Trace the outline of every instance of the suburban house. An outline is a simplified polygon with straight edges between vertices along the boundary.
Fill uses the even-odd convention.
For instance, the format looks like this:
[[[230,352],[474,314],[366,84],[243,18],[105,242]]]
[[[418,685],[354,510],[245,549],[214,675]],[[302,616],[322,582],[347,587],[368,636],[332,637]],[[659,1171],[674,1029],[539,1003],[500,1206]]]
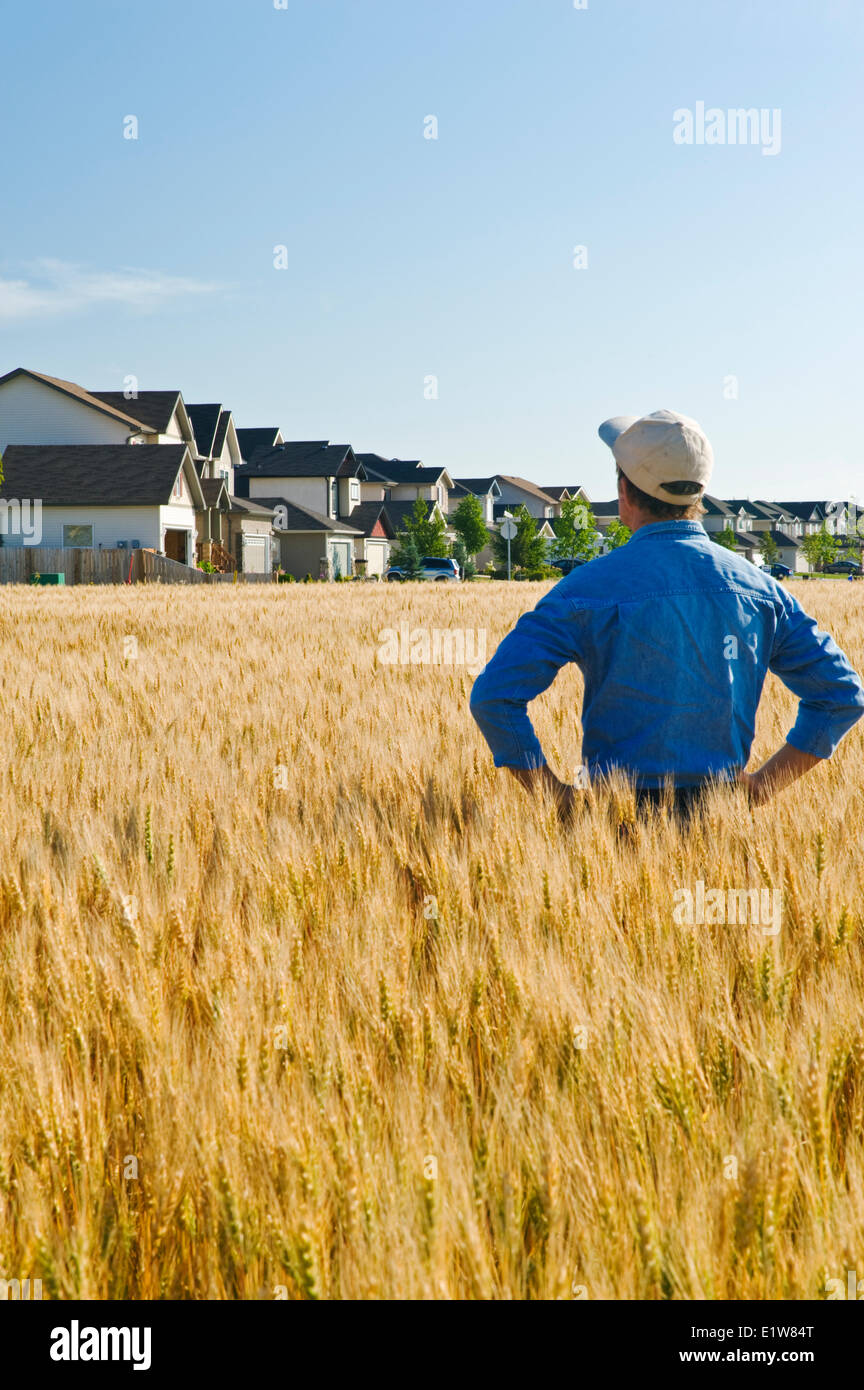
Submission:
[[[454,479],[449,496],[449,509],[451,514],[456,511],[464,496],[473,495],[481,504],[487,527],[493,525],[495,503],[501,501],[501,489],[495,477]]]
[[[145,539],[137,534],[130,537],[142,546],[191,566],[198,560],[209,560],[219,569],[238,568],[246,572],[269,572],[271,564],[272,514],[265,508],[238,501],[233,495],[234,470],[242,463],[241,448],[231,414],[219,405],[186,406],[181,391],[110,392],[86,389],[66,380],[19,368],[0,378],[0,451],[12,446],[98,447],[111,444],[125,449],[186,448],[194,464],[199,485],[186,491],[195,511],[191,552],[187,544],[188,515],[177,525],[177,517],[164,513],[161,533],[147,526]],[[117,528],[103,515],[91,525],[72,515],[59,533],[78,538],[69,548],[88,548],[88,535],[94,548],[114,548],[115,542],[107,533]],[[157,493],[172,457],[138,453],[125,455],[130,472],[152,468]],[[21,496],[36,497],[35,480]],[[4,496],[13,496],[7,473]],[[66,455],[71,470],[82,462]],[[28,456],[35,468],[37,456]]]
[[[111,406],[73,383],[18,367],[0,378],[0,454],[10,445],[125,444],[142,434],[142,422],[131,414],[130,402],[125,402],[122,409]]]
[[[197,515],[205,505],[195,462],[187,443],[168,445],[99,444],[95,445],[9,445],[3,453],[4,497],[42,500],[42,532],[41,545],[74,549],[153,549],[184,565],[194,565]],[[21,544],[21,536],[2,536],[3,545]]]
[[[236,471],[244,463],[239,437],[231,412],[218,404],[189,404],[188,413],[193,426],[198,448],[197,465],[209,506],[208,516],[199,521],[198,559],[212,562],[221,570],[235,568],[244,573],[271,573],[274,542],[272,509],[236,496],[234,491]]]
[[[234,476],[238,497],[272,510],[278,562],[285,571],[296,577],[351,577],[355,572],[354,560],[360,539],[367,574],[379,572],[375,566],[384,564],[384,535],[365,536],[350,518],[353,511],[361,502],[361,469],[351,445],[333,445],[326,441],[283,442],[268,450],[257,451],[251,462],[244,463]]]
[[[526,479],[507,475],[495,475],[500,491],[500,501],[508,507],[524,505],[532,515],[542,519],[551,520],[560,514],[560,502]]]
[[[362,500],[406,501],[426,500],[437,504],[443,516],[447,516],[449,494],[454,482],[445,468],[426,468],[418,461],[387,460],[376,454],[363,453],[356,456],[360,465],[361,491]]]

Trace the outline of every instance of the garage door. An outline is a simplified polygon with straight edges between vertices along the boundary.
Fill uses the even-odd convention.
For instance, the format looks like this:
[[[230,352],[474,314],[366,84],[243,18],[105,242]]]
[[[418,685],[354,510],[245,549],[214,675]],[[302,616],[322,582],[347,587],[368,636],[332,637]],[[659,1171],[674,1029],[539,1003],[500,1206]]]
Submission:
[[[386,559],[389,547],[384,543],[367,542],[366,548],[367,564],[367,575],[382,575],[386,568]]]
[[[331,561],[334,577],[349,577],[352,571],[351,556],[352,542],[331,542]]]
[[[247,573],[266,573],[268,568],[267,561],[267,536],[244,536],[243,553],[243,571]]]

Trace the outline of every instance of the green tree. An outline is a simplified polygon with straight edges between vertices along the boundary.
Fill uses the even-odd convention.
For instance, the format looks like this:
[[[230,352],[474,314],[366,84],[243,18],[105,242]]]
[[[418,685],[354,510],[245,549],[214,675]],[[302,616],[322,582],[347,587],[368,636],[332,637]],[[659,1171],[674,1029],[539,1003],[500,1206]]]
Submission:
[[[758,542],[765,566],[769,566],[775,563],[779,560],[780,552],[779,548],[770,533],[764,532],[759,535]]]
[[[822,570],[826,564],[833,562],[837,556],[838,543],[835,537],[829,534],[824,524],[819,531],[805,536],[801,542],[801,548],[811,568],[817,572]]]
[[[712,533],[712,540],[719,545],[731,551],[735,551],[736,547],[736,538],[734,530],[728,523],[720,533]]]
[[[476,573],[476,567],[466,548],[465,544],[461,536],[457,535],[452,547],[452,555],[460,567],[464,578],[473,578]]]
[[[551,523],[557,537],[551,546],[552,555],[557,559],[579,558],[589,560],[596,554],[600,541],[595,519],[589,506],[575,498],[566,498],[561,503],[561,515]]]
[[[520,505],[511,513],[517,524],[517,534],[510,543],[510,555],[512,567],[533,570],[541,568],[545,565],[547,553],[547,541],[538,533],[537,522],[524,505]],[[491,542],[493,554],[499,567],[505,568],[507,564],[508,542],[497,532],[493,532]]]
[[[629,528],[616,518],[612,520],[606,529],[604,538],[609,551],[618,548],[626,544],[630,539],[632,534]]]
[[[406,538],[411,536],[420,560],[426,557],[445,558],[449,552],[449,547],[446,537],[446,525],[440,512],[431,510],[428,503],[419,497],[415,503],[412,513],[397,536],[394,554],[403,554]]]
[[[402,569],[408,579],[413,579],[421,572],[421,557],[414,534],[409,531],[403,531],[397,537],[391,555],[391,564],[397,566]]]
[[[413,534],[421,558],[426,557],[446,558],[449,552],[449,546],[446,536],[446,524],[440,512],[434,509],[424,499],[418,498],[415,503],[412,517],[406,524],[405,530]]]
[[[482,505],[477,497],[469,494],[461,500],[450,520],[451,527],[462,541],[467,556],[473,557],[485,548],[488,540],[488,534]]]

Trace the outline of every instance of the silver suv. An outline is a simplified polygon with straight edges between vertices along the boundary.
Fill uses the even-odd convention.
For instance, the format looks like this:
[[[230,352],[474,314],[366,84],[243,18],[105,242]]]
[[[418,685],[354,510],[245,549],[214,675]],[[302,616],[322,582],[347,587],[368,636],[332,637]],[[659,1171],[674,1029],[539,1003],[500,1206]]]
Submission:
[[[415,577],[419,580],[428,580],[437,582],[446,581],[459,581],[462,577],[458,562],[452,558],[424,557],[421,561],[421,570]],[[404,582],[407,578],[406,572],[398,566],[394,565],[388,569],[386,576],[388,581]]]

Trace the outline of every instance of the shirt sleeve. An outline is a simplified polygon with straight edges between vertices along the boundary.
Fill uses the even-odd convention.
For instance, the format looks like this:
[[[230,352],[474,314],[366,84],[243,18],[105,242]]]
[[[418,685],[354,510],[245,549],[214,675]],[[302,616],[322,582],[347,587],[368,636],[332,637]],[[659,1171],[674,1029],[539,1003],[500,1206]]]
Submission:
[[[527,712],[527,704],[551,685],[560,669],[578,658],[579,631],[584,615],[573,603],[553,592],[542,599],[533,611],[522,616],[516,626],[500,644],[491,660],[475,681],[471,696],[471,712],[492,751],[495,766],[528,769],[543,767],[546,761]]]
[[[864,713],[864,686],[848,659],[828,634],[819,630],[815,622],[789,594],[782,593],[778,609],[778,623],[769,668],[800,700],[797,719],[786,740],[796,748],[820,758],[829,758],[842,738]]]

